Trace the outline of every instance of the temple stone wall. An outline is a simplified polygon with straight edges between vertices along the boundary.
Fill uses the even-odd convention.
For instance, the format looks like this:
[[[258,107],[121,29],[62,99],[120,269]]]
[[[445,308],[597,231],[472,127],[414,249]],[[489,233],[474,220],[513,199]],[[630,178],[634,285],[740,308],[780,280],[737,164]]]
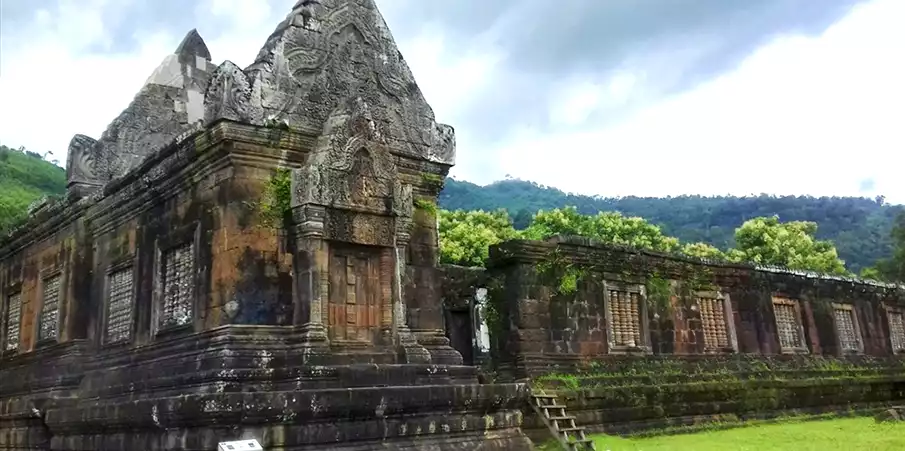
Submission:
[[[527,392],[522,384],[479,385],[473,367],[442,364],[450,355],[461,358],[443,335],[442,306],[429,306],[430,298],[419,300],[440,334],[399,346],[428,348],[427,361],[418,364],[382,365],[406,362],[406,354],[389,347],[311,341],[304,328],[310,322],[310,298],[303,297],[294,281],[301,275],[290,217],[264,222],[261,210],[273,183],[289,183],[287,172],[307,165],[316,139],[311,135],[283,128],[274,129],[223,121],[179,138],[131,172],[89,196],[50,203],[36,212],[30,227],[22,227],[0,243],[0,268],[4,318],[0,345],[12,347],[0,357],[0,449],[120,450],[129,449],[214,449],[219,440],[257,437],[270,449],[322,449],[326,442],[340,450],[383,445],[390,449],[476,447],[491,449],[524,449],[529,443],[519,428]],[[38,341],[46,280],[51,280],[59,303],[58,334],[52,339]],[[433,258],[405,262],[404,292],[417,292],[416,285],[440,280]],[[421,175],[427,166],[415,162],[402,164],[402,179],[418,185],[431,178]],[[436,237],[436,222],[415,220],[410,233]],[[6,321],[6,312],[20,308],[19,321]],[[436,243],[425,242],[425,255],[436,255]],[[380,265],[391,275],[392,260]],[[440,303],[438,287],[429,292]],[[364,422],[346,422],[353,416]]]
[[[486,285],[489,290],[491,350],[498,375],[505,380],[529,377],[536,383],[559,392],[584,425],[615,432],[716,420],[727,421],[798,413],[845,412],[851,409],[874,409],[905,400],[905,358],[899,323],[905,292],[898,286],[786,270],[709,262],[602,245],[584,238],[557,237],[545,242],[513,241],[492,247]],[[526,427],[540,427],[535,418],[529,418]]]

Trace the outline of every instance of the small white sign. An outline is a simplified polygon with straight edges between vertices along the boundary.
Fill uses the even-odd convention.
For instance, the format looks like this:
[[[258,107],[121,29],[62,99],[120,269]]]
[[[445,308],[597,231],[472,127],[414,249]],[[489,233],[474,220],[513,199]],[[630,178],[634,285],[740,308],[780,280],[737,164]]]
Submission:
[[[263,451],[263,449],[256,439],[248,439],[250,440],[245,440],[226,442],[220,442],[218,446],[218,451]]]

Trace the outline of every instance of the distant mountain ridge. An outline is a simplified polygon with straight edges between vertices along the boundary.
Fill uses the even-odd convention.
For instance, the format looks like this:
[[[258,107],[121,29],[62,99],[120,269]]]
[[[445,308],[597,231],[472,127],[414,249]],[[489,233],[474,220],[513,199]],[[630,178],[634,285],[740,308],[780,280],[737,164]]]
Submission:
[[[608,198],[570,194],[557,189],[522,180],[504,180],[483,187],[472,183],[448,178],[439,200],[441,207],[446,209],[485,210],[506,209],[518,228],[526,227],[535,211],[573,205],[586,214],[609,210],[619,211],[627,215],[639,216],[661,226],[664,232],[687,242],[702,241],[724,249],[732,244],[734,231],[742,222],[753,217],[778,215],[782,221],[797,220],[815,221],[818,225],[818,237],[833,240],[849,269],[856,272],[890,255],[892,243],[890,233],[895,216],[904,207],[885,204],[882,200],[849,197],[771,196],[738,197],[726,196],[711,197],[687,196],[660,198],[627,197],[623,198]],[[66,171],[36,153],[0,145],[0,233],[23,218],[29,204],[45,196],[62,196],[66,191]]]
[[[882,198],[874,199],[849,197],[773,196],[764,195],[747,197],[723,196],[684,196],[660,198],[633,197],[607,198],[566,193],[558,189],[523,180],[503,180],[484,186],[449,178],[439,198],[440,207],[446,209],[484,210],[507,209],[517,228],[525,227],[537,210],[557,208],[572,205],[585,214],[593,214],[599,211],[619,211],[626,215],[642,217],[661,227],[664,233],[677,237],[685,242],[705,242],[724,249],[732,245],[735,229],[746,220],[754,217],[778,215],[782,221],[803,220],[818,223],[818,238],[832,240],[848,268],[855,272],[890,255],[892,244],[890,233],[896,216],[903,206],[886,204]]]

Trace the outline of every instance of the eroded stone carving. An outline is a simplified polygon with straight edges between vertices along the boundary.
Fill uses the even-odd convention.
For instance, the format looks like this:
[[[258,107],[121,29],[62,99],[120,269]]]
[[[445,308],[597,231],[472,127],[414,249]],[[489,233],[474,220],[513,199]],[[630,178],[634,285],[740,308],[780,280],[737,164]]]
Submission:
[[[293,181],[293,205],[315,204],[334,207],[357,207],[376,212],[390,213],[396,177],[396,167],[393,154],[386,150],[384,136],[371,114],[371,107],[360,97],[349,100],[328,118],[307,166],[294,172]]]
[[[100,156],[96,153],[97,147],[97,140],[82,134],[75,134],[69,143],[67,161],[67,181],[70,189],[89,189],[101,185],[99,180],[95,171],[95,165]]]
[[[391,151],[450,165],[454,163],[455,141],[452,127],[436,123],[432,110],[425,100],[373,0],[301,0],[265,43],[254,62],[244,72],[251,87],[245,88],[241,77],[228,68],[223,68],[241,89],[242,95],[223,96],[224,87],[216,86],[206,99],[206,121],[213,121],[221,117],[234,118],[234,111],[251,111],[245,117],[257,125],[269,119],[284,122],[295,128],[310,130],[323,130],[335,110],[345,102],[352,92],[371,108],[373,121],[384,125],[384,139]]]
[[[210,54],[203,40],[196,30],[191,30],[172,54],[167,56],[153,72],[127,108],[113,120],[93,149],[95,174],[102,183],[122,175],[139,165],[146,157],[158,151],[192,125],[205,119],[204,95],[215,67],[210,61]]]
[[[258,103],[252,101],[253,94],[260,98],[260,92],[254,90],[261,85],[253,87],[251,82],[244,72],[232,62],[227,60],[218,67],[211,79],[208,90],[205,95],[205,118],[220,118],[249,123],[260,123],[264,120],[263,115],[263,110]]]

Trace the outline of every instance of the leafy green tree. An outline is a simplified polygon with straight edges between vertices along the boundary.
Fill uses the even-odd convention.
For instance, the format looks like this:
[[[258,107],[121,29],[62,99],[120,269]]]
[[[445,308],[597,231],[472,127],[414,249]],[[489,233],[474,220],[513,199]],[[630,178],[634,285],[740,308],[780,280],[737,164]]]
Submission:
[[[627,246],[635,248],[666,252],[675,252],[679,247],[678,239],[663,234],[660,228],[639,217],[627,217],[618,212],[600,212],[595,215],[582,215],[576,207],[571,206],[563,208],[537,212],[531,223],[524,231],[524,238],[540,240],[557,235],[576,235],[595,239],[604,243]]]
[[[680,253],[690,257],[695,257],[697,258],[722,260],[727,259],[725,253],[719,249],[706,243],[700,242],[695,243],[685,243],[681,248]]]
[[[729,252],[729,259],[736,261],[744,261],[767,265],[778,265],[800,270],[808,270],[839,275],[848,274],[843,261],[839,259],[834,245],[829,241],[815,239],[817,224],[813,222],[802,221],[780,222],[778,216],[749,219],[736,230],[735,237],[736,247]]]
[[[481,211],[467,211],[459,210],[455,211],[439,210],[439,230],[441,263],[454,264],[466,266],[484,266],[488,258],[490,246],[516,237],[517,233],[505,209],[491,212]]]
[[[734,246],[734,231],[747,219],[777,215],[785,221],[809,221],[818,223],[817,239],[832,241],[849,269],[857,271],[891,255],[892,245],[890,233],[901,205],[891,204],[884,199],[843,197],[781,196],[762,195],[741,197],[685,195],[660,198],[627,196],[619,198],[577,195],[523,180],[504,180],[483,186],[449,178],[440,194],[439,207],[446,209],[482,210],[490,211],[503,208],[510,212],[516,229],[524,229],[529,223],[531,218],[519,213],[524,210],[532,215],[539,210],[548,210],[573,205],[583,214],[594,215],[601,211],[620,211],[626,216],[638,216],[659,227],[665,235],[677,237],[683,243],[704,242],[724,250]]]
[[[897,216],[893,227],[890,234],[893,245],[890,257],[879,260],[875,265],[862,269],[860,276],[867,279],[879,280],[893,282],[901,282],[905,281],[905,212],[900,212]]]

